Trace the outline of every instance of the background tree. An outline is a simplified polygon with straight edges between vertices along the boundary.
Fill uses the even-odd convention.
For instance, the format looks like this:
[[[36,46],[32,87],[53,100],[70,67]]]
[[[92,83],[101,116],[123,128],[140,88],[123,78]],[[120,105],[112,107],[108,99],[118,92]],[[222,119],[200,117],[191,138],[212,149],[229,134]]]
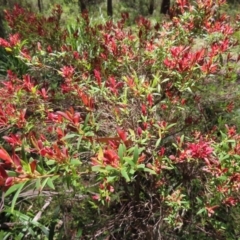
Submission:
[[[37,2],[39,12],[42,12],[42,2],[43,1],[39,0]]]
[[[0,37],[3,38],[5,37],[5,31],[3,21],[3,16],[1,12],[0,14]]]
[[[169,12],[170,6],[170,0],[163,0],[162,3],[160,11],[160,13],[165,14],[167,14]]]
[[[154,0],[150,0],[149,7],[149,14],[151,14],[152,16],[154,9]]]
[[[112,0],[107,0],[107,14],[108,16],[112,16],[113,14]]]
[[[87,10],[86,5],[84,1],[85,0],[79,0],[78,3],[81,13],[85,12]]]

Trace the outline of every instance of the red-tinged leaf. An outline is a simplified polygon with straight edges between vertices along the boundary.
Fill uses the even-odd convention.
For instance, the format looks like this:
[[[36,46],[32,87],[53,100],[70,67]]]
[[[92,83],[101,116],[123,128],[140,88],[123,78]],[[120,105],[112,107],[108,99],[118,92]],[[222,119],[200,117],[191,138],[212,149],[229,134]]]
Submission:
[[[43,149],[44,145],[43,147],[43,144],[41,140],[38,140],[37,143],[38,149],[41,149],[39,150]]]
[[[64,135],[65,137],[65,135],[62,129],[58,127],[56,129],[57,136],[58,134],[58,139],[61,139]]]
[[[123,130],[119,128],[117,128],[117,132],[119,136],[123,142],[126,142],[127,138],[127,133]]]
[[[58,144],[53,144],[53,147],[55,151],[55,155],[58,159],[56,160],[62,160],[62,155],[60,149],[57,145]]]
[[[6,163],[13,163],[13,160],[12,159],[6,151],[5,149],[0,149],[0,159],[4,160]]]
[[[21,166],[21,161],[18,155],[14,154],[13,153],[12,158],[13,162],[16,167]]]
[[[68,149],[65,147],[63,147],[62,149],[62,153],[66,156],[64,157],[68,157]]]
[[[5,186],[9,187],[13,185],[14,179],[13,177],[8,177],[5,182]]]
[[[67,113],[59,111],[56,112],[56,113],[61,116],[70,121],[71,121],[71,119],[68,115]]]
[[[29,136],[34,147],[38,150],[40,150],[38,145],[38,141],[37,140],[33,134],[32,134]]]
[[[1,185],[1,179],[6,179],[8,176],[4,168],[0,165],[0,187]]]
[[[2,138],[6,141],[12,146],[19,145],[21,145],[21,140],[18,135],[11,134],[8,136],[3,136]]]
[[[35,160],[33,161],[29,164],[31,169],[31,173],[34,173],[35,169],[36,171],[37,161]]]
[[[96,69],[94,69],[94,73],[95,79],[96,79],[99,86],[101,86],[101,75],[100,71],[99,71]]]

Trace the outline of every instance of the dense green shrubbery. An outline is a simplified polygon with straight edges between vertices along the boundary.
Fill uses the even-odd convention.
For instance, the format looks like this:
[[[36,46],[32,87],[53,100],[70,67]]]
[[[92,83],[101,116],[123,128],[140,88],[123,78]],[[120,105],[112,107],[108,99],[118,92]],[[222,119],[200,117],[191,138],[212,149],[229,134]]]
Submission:
[[[3,197],[3,204],[0,236],[4,239],[100,239],[107,237],[115,239],[192,239],[197,235],[202,239],[235,239],[238,234],[239,189],[240,169],[239,161],[240,139],[238,132],[238,111],[239,97],[237,69],[239,56],[233,52],[239,47],[234,35],[239,29],[239,17],[233,24],[220,8],[224,1],[198,1],[192,5],[185,1],[178,0],[171,12],[171,20],[152,25],[148,19],[139,16],[135,27],[126,27],[129,14],[123,13],[119,22],[108,21],[103,24],[91,25],[87,13],[80,17],[74,26],[60,27],[61,8],[57,5],[49,18],[34,15],[17,6],[11,11],[5,13],[13,34],[6,40],[0,38],[0,45],[13,54],[19,62],[18,69],[9,71],[6,79],[1,82],[0,106],[1,148],[0,181]]]

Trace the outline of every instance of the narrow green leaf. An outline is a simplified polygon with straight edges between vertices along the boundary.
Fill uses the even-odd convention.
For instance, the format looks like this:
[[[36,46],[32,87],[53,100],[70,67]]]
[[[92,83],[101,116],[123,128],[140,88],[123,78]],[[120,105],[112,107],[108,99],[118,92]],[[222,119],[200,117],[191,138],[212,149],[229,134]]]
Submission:
[[[130,180],[130,179],[125,169],[123,168],[121,171],[122,176],[126,179],[127,182],[131,181]]]
[[[155,171],[148,168],[144,168],[144,171],[147,172],[152,173],[150,174],[156,175],[156,172]]]
[[[61,140],[65,140],[73,138],[80,135],[76,134],[67,134],[67,135],[61,138]]]
[[[16,192],[12,200],[11,208],[11,212],[15,211],[14,210],[15,205],[19,195],[21,191],[27,182],[23,182],[23,184],[22,182],[20,186],[19,184],[19,187]]]
[[[71,164],[76,166],[81,165],[81,161],[77,159],[71,159],[70,164],[71,162]]]
[[[12,186],[8,189],[4,195],[4,197],[6,197],[12,193],[16,191],[18,191],[16,190],[20,188],[19,187],[24,183],[20,183],[16,184]]]
[[[139,156],[139,150],[137,146],[135,146],[133,158],[133,162],[136,164],[138,160]]]
[[[34,221],[31,221],[32,224],[37,227],[41,229],[43,233],[47,236],[49,235],[49,229],[47,228],[43,225],[38,222]]]
[[[49,178],[47,182],[47,184],[51,189],[55,189],[55,187],[51,178]]]
[[[139,164],[138,166],[137,164],[137,169],[144,169],[145,168],[145,164]]]
[[[197,213],[197,215],[199,215],[204,212],[206,212],[206,208],[204,208],[200,209]]]
[[[93,172],[99,172],[101,168],[100,166],[93,166],[92,169]]]
[[[83,127],[83,129],[86,128],[87,124],[89,120],[90,115],[88,113],[87,115],[84,122]]]
[[[160,145],[162,138],[159,138],[156,143],[155,145],[155,149],[156,148]]]
[[[123,164],[123,160],[124,150],[123,144],[120,144],[118,150],[118,155],[120,159],[120,163]]]
[[[37,189],[41,191],[45,186],[47,183],[49,178],[48,176],[45,180],[44,178],[44,182],[43,180],[41,187],[40,185],[40,189]]]
[[[134,168],[136,164],[134,163],[132,158],[128,157],[125,157],[124,160],[124,162],[128,163],[130,166]]]
[[[113,182],[116,178],[116,176],[111,176],[113,177],[107,177],[107,181],[108,183]]]
[[[77,150],[79,151],[82,138],[83,137],[79,137],[78,139],[77,146]]]

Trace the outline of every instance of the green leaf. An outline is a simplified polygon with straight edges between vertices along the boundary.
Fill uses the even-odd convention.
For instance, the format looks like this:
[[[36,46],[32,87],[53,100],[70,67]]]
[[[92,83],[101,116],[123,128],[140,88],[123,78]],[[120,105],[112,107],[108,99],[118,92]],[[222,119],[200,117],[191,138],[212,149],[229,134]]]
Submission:
[[[82,164],[80,160],[76,159],[71,159],[70,163],[73,165],[77,166]]]
[[[137,164],[137,169],[144,169],[145,168],[145,164],[139,164],[138,166]]]
[[[17,175],[17,173],[13,171],[6,171],[8,176],[11,177],[16,177]]]
[[[61,138],[61,140],[65,140],[73,138],[80,135],[76,134],[67,134],[67,135]]]
[[[136,164],[138,160],[139,156],[139,151],[137,146],[135,146],[134,151],[133,158],[133,162]]]
[[[132,175],[136,174],[135,173],[135,170],[134,169],[130,169],[129,173]]]
[[[130,166],[134,168],[135,167],[135,163],[134,163],[132,158],[128,157],[124,157],[124,162],[128,163]]]
[[[53,165],[57,162],[54,160],[49,160],[45,163],[48,165]]]
[[[27,182],[28,181],[21,183],[18,188],[12,200],[11,208],[11,212],[15,211],[14,210],[15,205],[19,195],[21,191]]]
[[[101,166],[93,166],[92,169],[92,171],[97,172],[99,172],[101,168]]]
[[[156,148],[160,145],[162,138],[159,138],[156,143],[155,145],[155,149]]]
[[[82,138],[83,137],[79,137],[78,139],[77,146],[77,150],[79,151]]]
[[[114,170],[115,171],[117,169],[109,165],[108,164],[105,168],[105,169],[110,171]]]
[[[41,185],[40,188],[41,189],[37,189],[41,191],[45,186],[47,184],[49,177],[48,177],[45,179],[44,180]]]
[[[51,189],[55,189],[55,187],[51,178],[49,178],[47,182],[47,184]]]
[[[108,183],[113,182],[116,178],[116,176],[110,176],[112,177],[107,177],[107,181]]]
[[[156,175],[156,172],[153,170],[148,168],[144,168],[144,171],[147,172],[152,173],[150,174]]]
[[[4,197],[6,197],[12,193],[16,191],[18,191],[16,190],[20,188],[19,187],[24,183],[20,183],[16,184],[12,186],[8,189],[4,195]]]
[[[130,179],[126,171],[127,170],[123,168],[122,170],[121,168],[121,173],[122,175],[126,180],[128,183],[130,180]]]
[[[40,189],[41,185],[41,179],[39,177],[36,181],[35,187],[36,189]]]
[[[83,127],[83,129],[86,128],[87,124],[89,120],[90,114],[87,114],[87,115],[84,122]]]
[[[197,213],[197,215],[199,215],[204,212],[206,212],[206,208],[204,208],[200,209]]]
[[[123,164],[123,160],[124,150],[124,145],[122,144],[120,144],[118,150],[118,155],[120,159],[120,163]]]
[[[83,233],[82,229],[79,229],[77,233],[77,237],[79,238],[82,237],[82,231]]]

